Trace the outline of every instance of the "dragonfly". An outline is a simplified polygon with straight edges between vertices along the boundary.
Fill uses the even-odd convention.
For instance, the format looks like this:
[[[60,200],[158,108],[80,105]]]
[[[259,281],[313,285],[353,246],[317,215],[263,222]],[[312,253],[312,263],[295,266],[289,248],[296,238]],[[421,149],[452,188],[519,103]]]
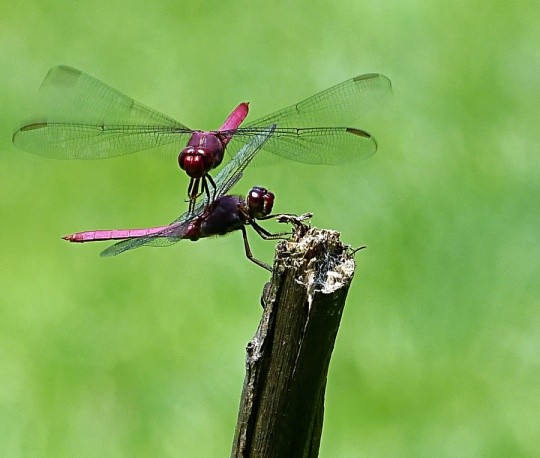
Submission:
[[[251,226],[263,239],[270,240],[282,238],[288,233],[282,232],[273,234],[258,224],[257,220],[264,220],[274,218],[280,221],[298,223],[312,215],[308,214],[299,216],[287,214],[271,214],[275,196],[265,188],[256,186],[251,189],[246,198],[228,193],[241,178],[246,167],[270,138],[275,130],[275,125],[270,128],[262,131],[243,147],[227,165],[220,171],[215,180],[216,188],[216,198],[210,203],[199,202],[193,212],[187,211],[168,225],[149,228],[133,229],[96,230],[79,232],[62,237],[66,240],[80,243],[98,241],[121,240],[102,252],[101,256],[113,256],[141,246],[167,246],[182,240],[190,240],[195,241],[201,238],[223,235],[238,230],[242,232],[246,257],[256,264],[270,271],[271,267],[253,256],[248,242],[246,226]]]
[[[222,164],[225,149],[231,157],[249,140],[275,124],[274,134],[265,143],[264,150],[282,158],[308,164],[329,165],[344,165],[369,157],[375,153],[377,146],[375,139],[367,132],[358,128],[346,127],[391,91],[391,82],[386,76],[374,73],[357,76],[314,95],[300,102],[253,121],[241,125],[249,114],[249,104],[243,101],[231,113],[218,130],[192,130],[185,125],[140,103],[88,74],[67,66],[56,66],[49,71],[40,88],[39,98],[44,116],[37,121],[23,126],[13,134],[13,144],[26,151],[47,157],[61,159],[91,159],[112,157],[144,150],[161,149],[178,154],[178,165],[191,178],[188,187],[189,210],[193,212],[198,197],[204,193],[210,202],[217,192],[217,184],[208,172]],[[180,150],[182,143],[187,145]]]

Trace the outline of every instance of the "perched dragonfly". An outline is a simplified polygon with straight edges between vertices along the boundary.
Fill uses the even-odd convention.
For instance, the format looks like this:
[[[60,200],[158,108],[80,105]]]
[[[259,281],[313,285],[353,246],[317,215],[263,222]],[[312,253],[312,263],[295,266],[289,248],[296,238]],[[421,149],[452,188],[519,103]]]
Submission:
[[[215,180],[216,196],[208,205],[200,201],[192,213],[186,212],[167,226],[139,229],[107,230],[84,231],[62,237],[71,242],[83,242],[117,240],[122,240],[102,252],[101,256],[112,256],[142,246],[163,246],[170,245],[184,239],[195,241],[201,238],[222,235],[238,230],[242,231],[246,256],[253,262],[271,272],[269,265],[253,257],[248,241],[245,226],[250,225],[264,239],[275,239],[283,237],[286,233],[271,234],[255,221],[274,218],[295,222],[294,215],[271,215],[274,199],[274,194],[262,187],[253,187],[245,199],[240,196],[227,194],[243,175],[243,171],[259,150],[271,137],[275,127],[263,130],[239,151],[237,155],[220,171]],[[310,217],[306,215],[300,218]]]
[[[197,197],[204,191],[210,202],[213,197],[210,188],[216,193],[217,185],[209,174],[212,169],[220,165],[226,148],[232,158],[241,146],[270,126],[276,125],[273,136],[264,144],[264,149],[278,156],[303,163],[327,165],[345,164],[371,156],[378,149],[375,139],[366,131],[347,126],[392,90],[389,78],[379,74],[360,75],[310,97],[301,102],[239,127],[248,115],[248,103],[239,103],[219,129],[211,131],[193,130],[174,120],[137,102],[102,82],[78,70],[65,66],[51,68],[41,86],[40,99],[44,106],[44,118],[22,127],[13,134],[14,144],[24,150],[47,157],[67,159],[91,159],[117,156],[153,148],[162,147],[178,152],[183,142],[188,141],[178,156],[179,165],[190,178],[188,193],[190,211],[194,210]]]

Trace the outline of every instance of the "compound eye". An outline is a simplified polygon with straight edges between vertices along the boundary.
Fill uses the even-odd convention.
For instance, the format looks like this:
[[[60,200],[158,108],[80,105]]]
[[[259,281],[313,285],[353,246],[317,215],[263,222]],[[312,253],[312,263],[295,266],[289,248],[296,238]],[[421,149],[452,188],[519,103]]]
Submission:
[[[271,212],[273,207],[274,199],[274,194],[269,191],[265,188],[261,187],[253,187],[248,194],[247,199],[247,203],[250,215],[255,219],[262,218],[268,216]]]
[[[202,148],[195,149],[194,147],[188,146],[182,150],[178,157],[178,162],[181,169],[186,171],[187,175],[193,178],[201,178],[214,167],[214,155],[208,152],[206,149]]]

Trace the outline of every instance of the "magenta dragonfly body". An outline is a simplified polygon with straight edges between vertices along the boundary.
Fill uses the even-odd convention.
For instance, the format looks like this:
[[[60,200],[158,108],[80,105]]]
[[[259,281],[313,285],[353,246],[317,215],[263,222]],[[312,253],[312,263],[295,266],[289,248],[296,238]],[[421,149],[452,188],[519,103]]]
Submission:
[[[285,234],[272,234],[260,226],[255,220],[274,218],[283,215],[270,215],[275,196],[265,188],[253,187],[245,199],[240,196],[227,194],[241,177],[245,168],[264,144],[271,137],[274,127],[262,132],[241,149],[235,157],[220,171],[215,180],[216,198],[210,203],[199,203],[192,212],[186,212],[167,226],[139,229],[99,230],[80,232],[63,237],[70,242],[80,242],[122,240],[100,253],[104,256],[116,255],[141,246],[166,246],[184,239],[191,240],[226,234],[239,229],[243,235],[245,251],[248,258],[265,269],[272,270],[267,264],[253,257],[249,245],[245,227],[250,224],[261,237],[268,239],[276,239]]]
[[[306,99],[301,102],[254,121],[241,125],[248,114],[248,103],[240,103],[218,130],[210,131],[193,130],[169,117],[148,108],[91,76],[70,67],[58,66],[49,71],[40,89],[40,98],[44,106],[43,118],[22,127],[13,136],[14,145],[27,151],[47,157],[67,159],[92,159],[116,156],[159,147],[176,152],[180,166],[191,177],[188,191],[190,210],[194,209],[197,196],[203,191],[211,198],[209,184],[216,191],[215,183],[208,172],[222,163],[225,148],[232,158],[243,144],[272,125],[276,126],[274,134],[264,145],[264,150],[284,158],[309,164],[332,165],[347,165],[353,161],[366,158],[375,153],[377,146],[373,137],[363,130],[350,127],[351,123],[391,90],[390,80],[381,74],[368,74],[355,77]]]

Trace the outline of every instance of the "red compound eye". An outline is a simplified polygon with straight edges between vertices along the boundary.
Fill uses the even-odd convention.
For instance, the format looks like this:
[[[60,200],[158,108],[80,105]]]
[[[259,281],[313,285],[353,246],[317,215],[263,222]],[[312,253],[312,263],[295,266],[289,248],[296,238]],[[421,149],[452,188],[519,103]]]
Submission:
[[[182,150],[178,157],[178,162],[181,169],[186,171],[187,175],[193,178],[200,178],[206,174],[210,170],[214,167],[214,155],[206,150],[205,148],[197,148],[189,146]]]
[[[259,187],[253,187],[248,194],[247,199],[247,203],[250,214],[253,218],[260,218],[268,216],[271,212],[273,207],[274,199],[274,194],[269,191],[265,188]]]

